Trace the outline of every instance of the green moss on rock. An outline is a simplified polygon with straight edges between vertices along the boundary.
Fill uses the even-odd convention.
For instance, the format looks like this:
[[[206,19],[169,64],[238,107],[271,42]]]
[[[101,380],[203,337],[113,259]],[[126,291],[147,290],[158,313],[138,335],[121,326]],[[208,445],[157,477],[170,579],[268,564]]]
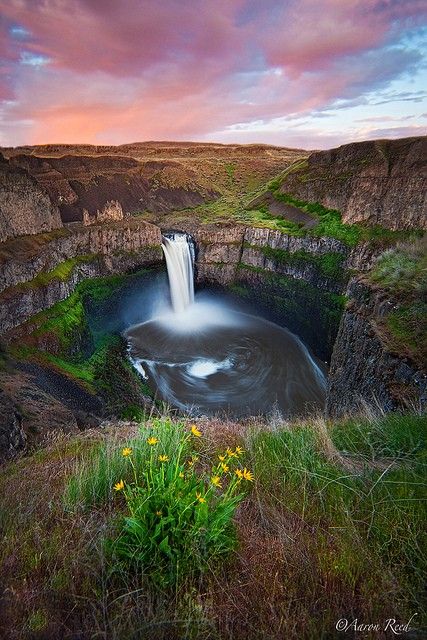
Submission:
[[[346,273],[343,266],[346,257],[342,253],[334,252],[330,252],[323,254],[316,254],[302,250],[292,252],[278,248],[273,248],[269,246],[261,246],[245,243],[245,247],[259,251],[269,258],[280,264],[286,264],[297,267],[302,267],[307,264],[312,264],[319,270],[319,274],[324,277],[333,279],[336,281],[342,281],[346,279]]]
[[[324,361],[328,361],[331,355],[339,324],[344,308],[346,300],[345,296],[321,290],[305,281],[284,276],[259,268],[240,263],[237,272],[237,279],[229,289],[241,296],[243,290],[245,299],[266,311],[273,320],[286,327],[301,337],[304,342],[309,345],[314,353]]]

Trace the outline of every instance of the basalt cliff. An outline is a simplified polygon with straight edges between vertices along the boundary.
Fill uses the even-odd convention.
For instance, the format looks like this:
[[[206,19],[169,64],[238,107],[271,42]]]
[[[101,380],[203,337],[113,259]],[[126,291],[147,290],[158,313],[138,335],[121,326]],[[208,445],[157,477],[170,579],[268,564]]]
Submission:
[[[396,296],[370,277],[380,255],[398,243],[415,241],[427,227],[426,196],[426,137],[403,140],[355,143],[325,152],[312,153],[259,145],[241,146],[151,143],[115,147],[53,146],[4,149],[0,165],[0,332],[3,346],[0,363],[1,406],[0,437],[1,457],[9,457],[44,433],[43,411],[51,417],[51,428],[79,429],[96,423],[113,409],[110,390],[103,395],[98,390],[120,386],[122,396],[131,388],[132,406],[151,402],[126,367],[120,345],[109,346],[107,370],[113,360],[126,384],[108,381],[98,353],[90,381],[75,376],[72,364],[65,369],[64,361],[76,362],[69,340],[52,329],[62,313],[75,320],[67,328],[82,353],[95,353],[84,318],[84,283],[162,267],[161,233],[172,229],[190,232],[196,243],[196,277],[199,286],[217,286],[300,334],[315,356],[328,364],[330,371],[326,412],[336,417],[375,403],[386,411],[427,404],[427,383],[425,363],[412,339],[398,343],[389,335],[397,312],[410,308],[402,296]]]

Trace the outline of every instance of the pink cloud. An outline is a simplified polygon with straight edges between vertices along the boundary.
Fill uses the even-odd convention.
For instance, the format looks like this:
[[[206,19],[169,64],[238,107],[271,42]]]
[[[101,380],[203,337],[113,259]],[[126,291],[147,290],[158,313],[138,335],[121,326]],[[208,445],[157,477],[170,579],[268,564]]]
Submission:
[[[238,0],[161,0],[4,0],[0,32],[4,37],[1,52],[6,62],[5,69],[0,75],[0,98],[10,100],[2,106],[8,125],[2,144],[54,142],[120,142],[142,139],[177,138],[204,138],[233,124],[304,114],[333,105],[337,100],[356,100],[373,90],[384,87],[401,74],[414,69],[421,55],[401,47],[390,47],[406,30],[420,24],[424,4],[418,0],[334,0],[266,1]],[[13,27],[21,30],[18,38],[13,32]]]

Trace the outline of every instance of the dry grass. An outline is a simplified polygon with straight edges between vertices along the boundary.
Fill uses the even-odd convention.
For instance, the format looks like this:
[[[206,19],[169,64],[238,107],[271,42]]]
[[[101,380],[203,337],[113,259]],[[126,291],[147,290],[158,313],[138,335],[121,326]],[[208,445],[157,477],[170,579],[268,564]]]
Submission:
[[[403,577],[404,570],[395,554],[389,562],[385,547],[378,546],[363,523],[353,521],[342,482],[358,502],[364,492],[372,491],[373,483],[383,481],[384,472],[369,464],[373,476],[365,476],[369,459],[353,453],[344,455],[337,450],[330,427],[321,418],[310,421],[310,437],[303,423],[269,427],[255,419],[242,423],[203,419],[196,422],[204,433],[200,464],[204,464],[226,445],[246,447],[246,463],[257,472],[252,494],[239,506],[236,521],[239,545],[236,555],[227,565],[213,566],[206,577],[188,583],[175,592],[153,592],[142,576],[125,574],[111,566],[106,555],[104,541],[120,514],[116,500],[90,508],[64,509],[63,495],[69,478],[80,468],[82,460],[91,460],[101,442],[117,448],[139,434],[137,423],[106,424],[103,430],[86,432],[76,437],[54,437],[42,451],[3,466],[0,478],[0,511],[4,538],[1,553],[2,596],[0,620],[0,636],[14,640],[30,638],[119,640],[123,638],[219,640],[247,640],[334,637],[335,622],[342,617],[378,622],[390,617],[402,617],[414,611],[402,593],[407,587]]]

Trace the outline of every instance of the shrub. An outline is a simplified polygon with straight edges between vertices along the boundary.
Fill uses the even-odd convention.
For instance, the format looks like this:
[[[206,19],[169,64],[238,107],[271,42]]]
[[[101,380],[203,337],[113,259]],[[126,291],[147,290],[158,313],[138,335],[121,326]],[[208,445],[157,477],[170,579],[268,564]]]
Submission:
[[[240,449],[228,449],[213,464],[199,459],[198,448],[202,434],[194,424],[189,431],[182,423],[173,424],[169,419],[152,420],[150,430],[142,426],[141,435],[119,451],[100,450],[88,468],[71,480],[68,490],[68,502],[100,503],[110,497],[113,486],[118,498],[124,500],[124,514],[120,521],[117,536],[107,544],[114,570],[143,574],[150,582],[161,588],[173,586],[190,577],[201,575],[208,567],[213,568],[235,548],[236,542],[233,519],[237,506],[245,495],[245,485],[253,479],[251,473],[240,465]]]
[[[410,243],[401,243],[395,247],[385,251],[379,256],[370,276],[372,281],[389,290],[396,295],[404,294],[406,298],[410,295],[424,295],[427,291],[427,236]]]

